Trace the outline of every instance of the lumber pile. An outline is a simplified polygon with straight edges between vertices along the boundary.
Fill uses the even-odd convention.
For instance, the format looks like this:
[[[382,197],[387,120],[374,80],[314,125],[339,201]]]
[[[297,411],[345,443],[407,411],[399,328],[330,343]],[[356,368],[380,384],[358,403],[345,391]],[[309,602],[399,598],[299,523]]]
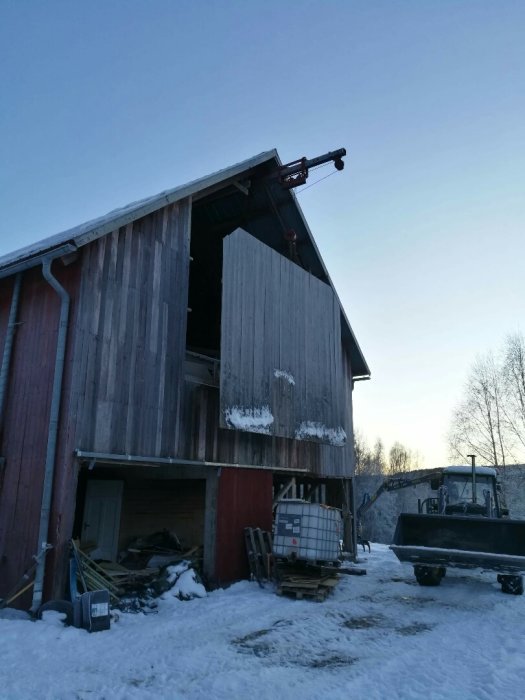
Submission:
[[[113,603],[117,604],[125,597],[136,595],[140,597],[144,595],[153,596],[160,594],[170,586],[164,568],[170,564],[187,561],[191,564],[198,559],[200,548],[194,547],[186,552],[176,553],[167,550],[159,552],[159,548],[153,548],[154,557],[162,556],[158,566],[144,566],[137,568],[137,564],[142,564],[146,561],[152,561],[152,550],[148,548],[140,549],[140,556],[134,558],[131,563],[134,568],[110,561],[95,562],[76,540],[70,540],[74,559],[76,563],[76,574],[77,580],[84,592],[104,589],[108,590]],[[84,548],[89,550],[89,545]]]
[[[71,540],[73,554],[77,564],[77,577],[85,591],[92,591],[104,589],[109,590],[110,598],[117,603],[123,591],[112,576],[106,572],[102,566],[91,559],[85,552],[80,549],[78,541]]]

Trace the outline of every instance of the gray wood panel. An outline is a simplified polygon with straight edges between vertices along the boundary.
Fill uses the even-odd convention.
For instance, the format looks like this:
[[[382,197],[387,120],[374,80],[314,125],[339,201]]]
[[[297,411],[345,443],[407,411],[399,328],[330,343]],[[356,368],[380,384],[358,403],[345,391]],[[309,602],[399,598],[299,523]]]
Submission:
[[[181,436],[179,456],[184,459],[199,460],[229,464],[263,466],[278,469],[306,469],[313,475],[332,477],[352,477],[354,469],[354,454],[351,427],[348,431],[347,443],[340,447],[313,442],[239,431],[223,429],[219,427],[219,392],[217,388],[185,382],[181,410]],[[352,421],[352,397],[351,376],[349,372],[345,381],[347,427]],[[345,362],[349,370],[351,366]]]
[[[315,470],[318,475],[330,477],[340,476],[346,478],[353,476],[355,468],[354,435],[353,432],[353,405],[352,401],[353,387],[353,378],[349,352],[343,349],[343,365],[344,375],[343,388],[345,419],[345,427],[347,435],[347,439],[345,445],[341,447],[334,447],[330,445],[322,445],[321,447],[318,464]]]
[[[83,249],[81,289],[76,324],[76,336],[72,398],[78,416],[76,446],[84,450],[157,456],[175,456],[178,448],[180,392],[183,384],[187,315],[191,202],[186,200],[169,206],[109,234]]]
[[[340,446],[346,442],[344,382],[339,305],[331,287],[319,280],[242,230],[238,229],[223,240],[223,293],[221,331],[221,395],[220,413],[221,427],[256,433],[317,442]]]
[[[279,469],[309,469],[316,473],[320,469],[319,458],[322,445],[312,442],[302,441],[254,433],[222,429],[219,425],[219,391],[215,388],[186,382],[181,409],[182,421],[180,456],[187,459],[196,459],[235,465],[247,465],[271,467]],[[334,446],[333,451],[343,451]]]

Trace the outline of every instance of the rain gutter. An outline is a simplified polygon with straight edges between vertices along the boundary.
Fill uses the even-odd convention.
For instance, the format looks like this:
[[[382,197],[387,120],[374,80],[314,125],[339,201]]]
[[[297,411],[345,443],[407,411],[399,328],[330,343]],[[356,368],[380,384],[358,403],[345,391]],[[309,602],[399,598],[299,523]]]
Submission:
[[[78,250],[77,246],[72,243],[67,243],[65,244],[50,250],[45,251],[31,257],[15,262],[8,264],[0,269],[0,279],[8,277],[25,271],[41,264],[47,259],[55,259],[77,251]]]
[[[52,255],[45,257],[42,261],[42,274],[45,279],[60,297],[61,302],[53,384],[52,391],[45,466],[38,541],[38,554],[49,548],[48,536],[55,467],[60,406],[64,371],[66,346],[69,318],[70,296],[53,275],[51,271],[52,262],[65,253],[54,251]],[[42,556],[38,561],[35,576],[33,593],[32,610],[36,611],[42,603],[46,556]]]
[[[80,461],[89,462],[89,468],[93,468],[97,463],[108,464],[115,466],[120,466],[129,465],[158,467],[168,465],[223,468],[250,469],[277,472],[292,473],[308,473],[308,469],[294,469],[278,468],[262,465],[231,464],[220,462],[172,458],[151,457],[109,453],[93,452],[76,449],[74,454]]]
[[[19,304],[22,274],[18,272],[15,278],[7,327],[2,360],[0,371],[0,431],[3,431],[5,401],[7,392],[8,378],[11,360],[14,335]]]

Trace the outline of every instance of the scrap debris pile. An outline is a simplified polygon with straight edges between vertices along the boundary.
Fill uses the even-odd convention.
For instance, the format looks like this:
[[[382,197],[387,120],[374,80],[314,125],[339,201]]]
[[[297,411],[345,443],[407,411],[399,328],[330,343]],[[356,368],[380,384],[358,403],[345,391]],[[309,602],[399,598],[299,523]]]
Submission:
[[[165,530],[143,538],[139,538],[130,544],[118,563],[110,561],[95,561],[89,554],[95,548],[88,543],[79,544],[77,540],[71,540],[72,554],[72,567],[71,586],[82,592],[106,589],[109,593],[112,607],[129,612],[155,612],[158,598],[166,594],[185,600],[206,595],[206,590],[197,572],[201,570],[202,552],[200,547],[194,547],[185,551],[174,534]]]

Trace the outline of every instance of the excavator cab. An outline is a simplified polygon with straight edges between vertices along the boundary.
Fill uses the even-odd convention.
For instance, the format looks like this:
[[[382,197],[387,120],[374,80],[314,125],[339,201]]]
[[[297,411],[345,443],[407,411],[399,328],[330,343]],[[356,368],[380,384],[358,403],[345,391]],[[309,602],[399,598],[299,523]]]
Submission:
[[[446,468],[443,475],[444,513],[452,515],[466,515],[492,517],[500,517],[498,495],[496,491],[496,471],[491,468],[477,468],[475,481],[472,477],[472,472],[469,468],[459,467]]]

